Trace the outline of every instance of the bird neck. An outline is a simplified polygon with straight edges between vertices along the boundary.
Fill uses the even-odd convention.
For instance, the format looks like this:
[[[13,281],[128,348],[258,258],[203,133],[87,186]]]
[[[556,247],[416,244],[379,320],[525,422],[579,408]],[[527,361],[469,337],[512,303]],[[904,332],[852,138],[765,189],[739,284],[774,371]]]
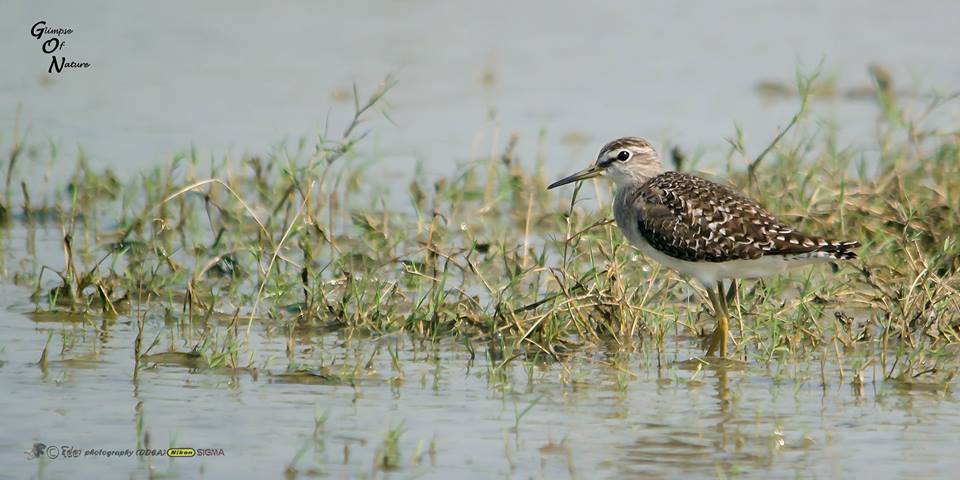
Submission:
[[[614,204],[628,204],[632,198],[634,198],[637,191],[644,182],[628,182],[623,184],[616,184],[614,192]]]

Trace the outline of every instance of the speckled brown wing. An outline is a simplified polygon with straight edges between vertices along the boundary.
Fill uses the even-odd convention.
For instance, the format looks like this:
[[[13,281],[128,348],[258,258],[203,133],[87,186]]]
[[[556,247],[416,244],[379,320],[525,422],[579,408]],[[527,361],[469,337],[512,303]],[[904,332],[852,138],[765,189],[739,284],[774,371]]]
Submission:
[[[849,250],[858,246],[858,242],[833,242],[798,232],[779,221],[754,201],[727,187],[696,176],[675,172],[667,172],[650,179],[639,188],[633,203],[638,212],[639,231],[646,241],[659,251],[676,258],[688,261],[722,262],[745,259],[755,259],[765,255],[794,255],[822,252],[838,259],[855,258],[855,253]]]

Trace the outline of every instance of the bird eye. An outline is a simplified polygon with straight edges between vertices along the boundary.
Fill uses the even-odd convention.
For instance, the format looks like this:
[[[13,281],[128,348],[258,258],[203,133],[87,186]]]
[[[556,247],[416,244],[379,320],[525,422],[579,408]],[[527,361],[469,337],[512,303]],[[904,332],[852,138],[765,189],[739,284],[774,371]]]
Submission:
[[[625,161],[629,159],[630,157],[630,152],[626,150],[622,150],[617,154],[617,159],[620,161]]]

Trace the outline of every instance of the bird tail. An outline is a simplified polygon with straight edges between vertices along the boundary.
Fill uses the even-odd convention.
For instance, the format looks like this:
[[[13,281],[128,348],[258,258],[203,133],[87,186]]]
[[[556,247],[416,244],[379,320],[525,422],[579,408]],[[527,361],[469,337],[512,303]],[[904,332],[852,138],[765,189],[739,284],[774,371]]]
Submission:
[[[838,260],[851,260],[857,258],[857,253],[853,250],[861,246],[858,241],[835,241],[821,240],[820,243],[815,251],[825,254],[831,258]]]

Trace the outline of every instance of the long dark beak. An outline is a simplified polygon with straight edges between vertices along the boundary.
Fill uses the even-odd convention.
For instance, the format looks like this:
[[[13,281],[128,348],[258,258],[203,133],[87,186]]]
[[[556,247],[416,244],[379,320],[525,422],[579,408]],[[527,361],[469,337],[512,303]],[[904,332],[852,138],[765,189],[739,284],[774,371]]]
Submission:
[[[596,165],[592,165],[591,167],[580,171],[555,182],[548,186],[548,190],[557,187],[578,181],[595,177],[601,175],[604,170]]]

